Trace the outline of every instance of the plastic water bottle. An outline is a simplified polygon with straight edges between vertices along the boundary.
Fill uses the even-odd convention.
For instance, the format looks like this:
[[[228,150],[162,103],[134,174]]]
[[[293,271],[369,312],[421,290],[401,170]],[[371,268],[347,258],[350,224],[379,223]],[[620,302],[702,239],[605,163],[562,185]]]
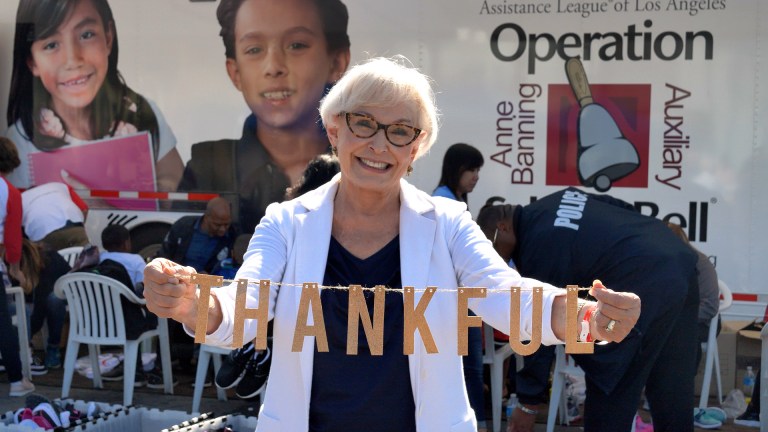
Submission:
[[[517,403],[516,393],[515,395],[514,393],[509,396],[505,410],[506,410],[506,418],[509,419],[511,418]]]
[[[742,389],[745,396],[746,403],[750,403],[752,395],[755,383],[755,375],[753,371],[752,366],[747,366],[747,369],[743,379],[743,387]]]

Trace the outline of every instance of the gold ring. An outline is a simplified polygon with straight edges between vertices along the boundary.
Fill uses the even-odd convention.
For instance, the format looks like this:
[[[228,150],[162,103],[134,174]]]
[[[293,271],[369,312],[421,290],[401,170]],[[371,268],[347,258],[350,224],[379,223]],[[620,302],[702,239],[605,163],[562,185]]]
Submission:
[[[612,332],[614,329],[617,322],[616,320],[611,319],[608,323],[605,329],[608,332]]]

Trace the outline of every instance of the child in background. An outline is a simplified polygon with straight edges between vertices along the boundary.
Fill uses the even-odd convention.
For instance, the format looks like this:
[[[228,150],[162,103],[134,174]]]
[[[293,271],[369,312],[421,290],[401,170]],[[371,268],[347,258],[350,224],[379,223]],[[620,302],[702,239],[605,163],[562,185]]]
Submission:
[[[22,165],[8,178],[16,187],[25,188],[33,187],[28,159],[28,154],[84,144],[90,141],[133,134],[139,131],[148,131],[152,137],[156,174],[156,182],[158,190],[175,190],[183,170],[183,164],[175,146],[175,137],[156,106],[127,86],[117,68],[118,58],[118,40],[115,22],[107,0],[21,0],[17,11],[12,78],[7,112],[8,134],[18,147]],[[72,178],[77,178],[77,172],[71,172]]]
[[[219,262],[212,271],[212,274],[222,276],[228,280],[234,279],[237,272],[243,262],[244,253],[247,249],[251,236],[251,234],[240,234],[235,240],[231,252],[231,256]]]

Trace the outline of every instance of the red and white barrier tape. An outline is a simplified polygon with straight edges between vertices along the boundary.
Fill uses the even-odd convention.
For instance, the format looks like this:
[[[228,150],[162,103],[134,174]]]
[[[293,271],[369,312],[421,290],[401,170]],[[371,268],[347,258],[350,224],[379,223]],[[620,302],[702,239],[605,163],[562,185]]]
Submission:
[[[168,200],[199,201],[207,201],[220,195],[216,193],[159,192],[125,191],[101,190],[77,189],[76,191],[80,197],[84,199],[89,198],[129,199]]]

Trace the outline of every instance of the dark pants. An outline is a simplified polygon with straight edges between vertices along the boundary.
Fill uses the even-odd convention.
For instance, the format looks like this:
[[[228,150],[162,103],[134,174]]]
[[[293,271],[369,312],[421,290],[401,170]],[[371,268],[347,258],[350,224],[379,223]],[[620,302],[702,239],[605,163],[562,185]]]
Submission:
[[[484,396],[482,331],[482,327],[470,327],[468,330],[468,355],[463,356],[463,367],[465,382],[470,404],[475,413],[475,417],[478,422],[485,421],[485,400]],[[474,315],[471,311],[469,315]]]
[[[684,303],[669,310],[652,324],[642,339],[641,346],[629,367],[613,391],[608,394],[598,388],[595,382],[586,374],[585,432],[604,432],[629,431],[640,401],[643,387],[651,409],[655,432],[693,432],[692,414],[694,403],[694,380],[696,372],[696,349],[699,345],[697,316],[698,312],[698,294],[695,284],[690,290]],[[554,356],[554,347],[543,346],[531,356],[525,357],[523,369],[515,374],[514,368],[510,368],[510,379],[513,375],[518,399],[523,404],[537,404],[546,402],[548,397],[548,379]],[[576,355],[577,364],[580,356]]]
[[[8,306],[8,298],[5,285],[2,280],[3,273],[0,271],[0,336],[0,354],[8,375],[8,380],[12,383],[22,380],[22,368],[19,355],[20,351],[17,330],[13,327]]]
[[[671,309],[652,323],[642,340],[642,345],[615,389],[609,395],[598,389],[587,375],[586,379],[587,389],[585,407],[585,432],[606,431],[629,431],[639,404],[643,386],[651,411],[655,432],[693,432],[692,416],[694,404],[694,380],[696,372],[696,347],[699,343],[697,335],[698,294],[695,286],[689,290],[688,297],[683,305]]]

